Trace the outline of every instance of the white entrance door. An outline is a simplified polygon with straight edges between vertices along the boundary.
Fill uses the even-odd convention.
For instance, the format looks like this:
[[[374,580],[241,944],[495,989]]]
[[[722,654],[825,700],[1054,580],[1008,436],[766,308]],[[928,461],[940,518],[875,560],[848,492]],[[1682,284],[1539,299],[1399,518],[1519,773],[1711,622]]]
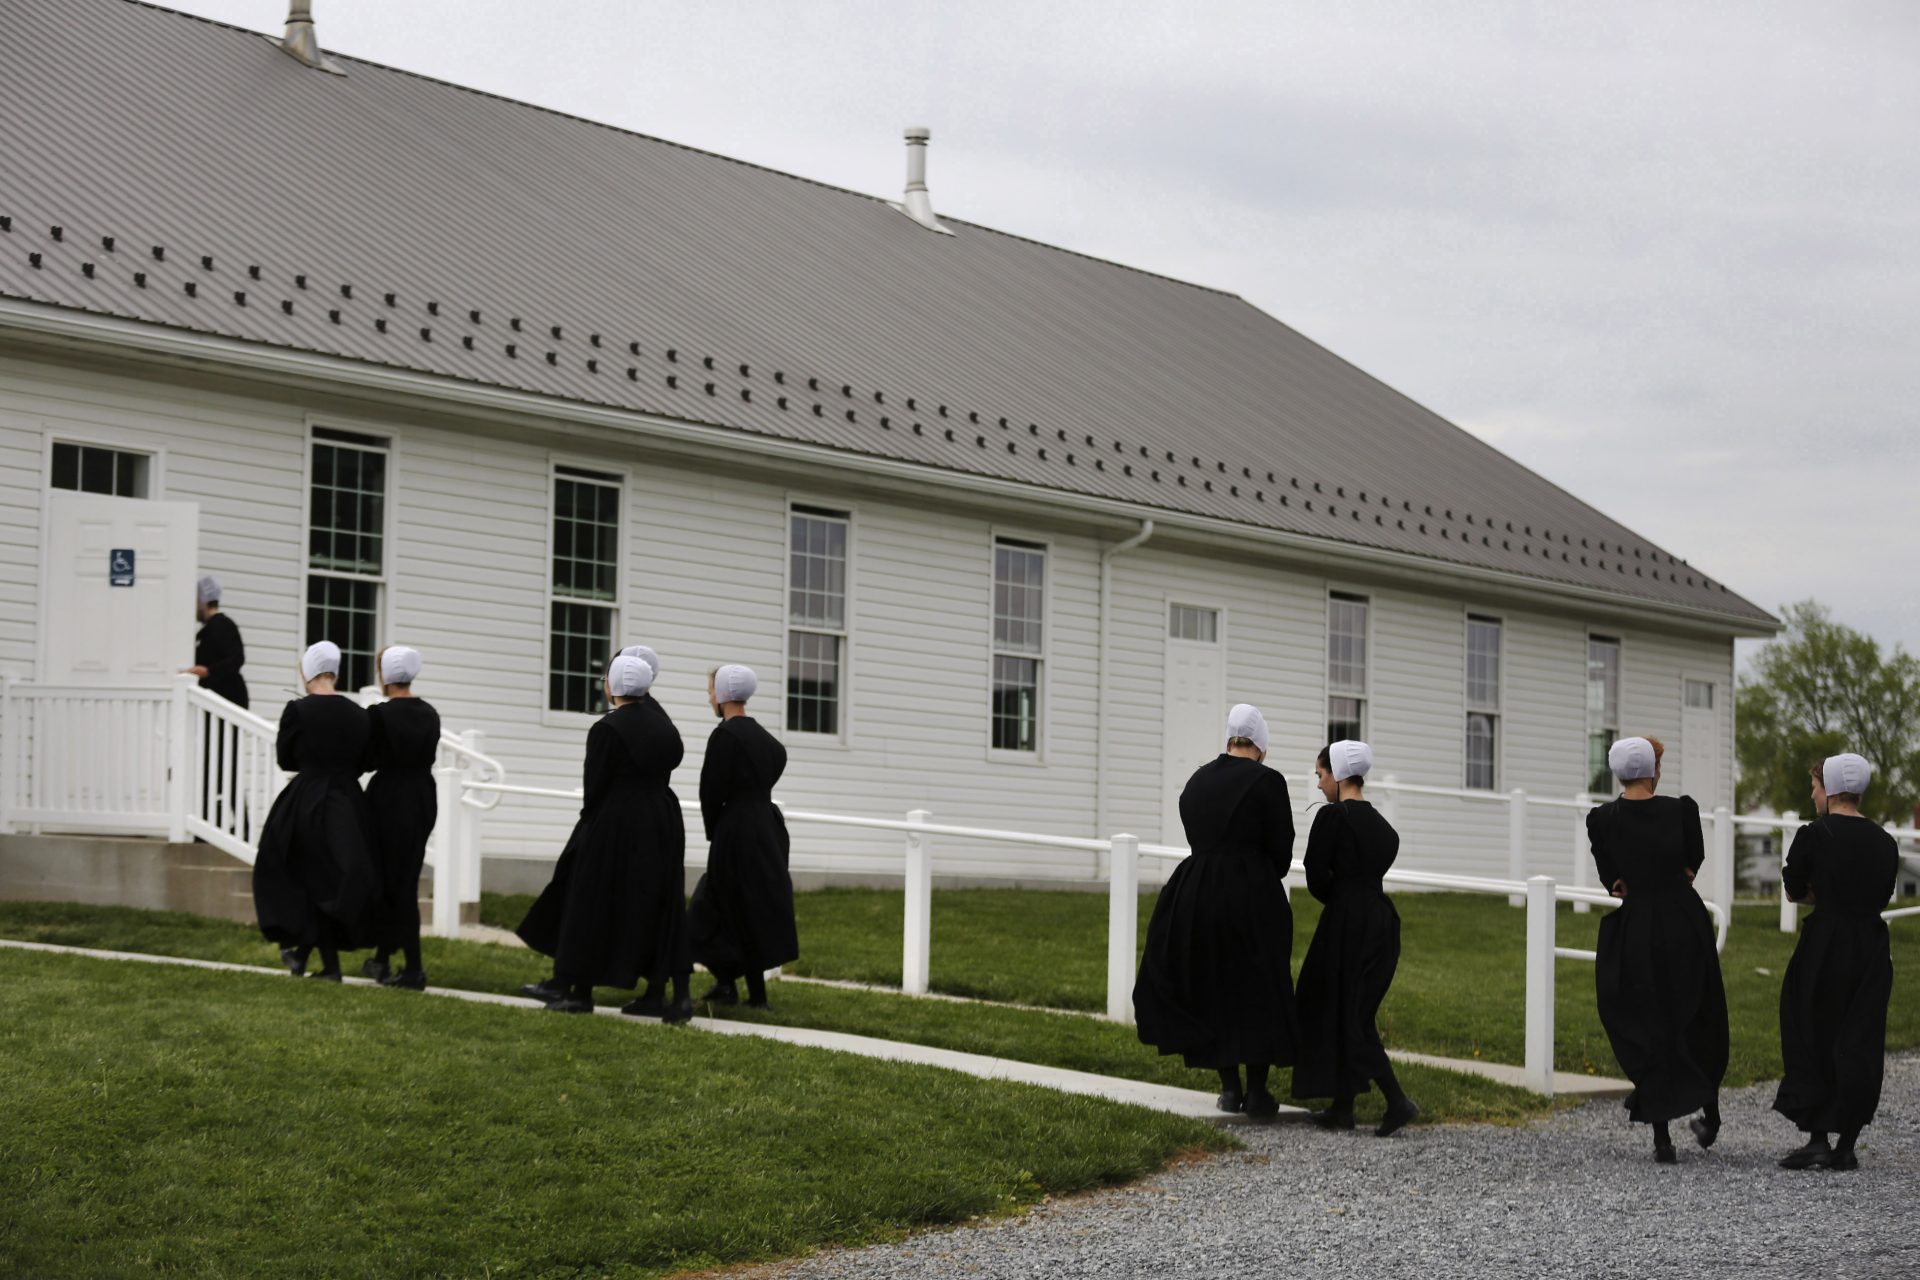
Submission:
[[[1695,799],[1704,814],[1723,804],[1721,722],[1716,704],[1723,692],[1713,681],[1685,678],[1683,682],[1682,734],[1680,784],[1682,791]]]
[[[1164,683],[1162,843],[1181,845],[1187,843],[1177,803],[1191,772],[1223,751],[1225,742],[1225,653],[1218,609],[1177,604],[1169,605]]]
[[[193,662],[198,506],[194,503],[156,501],[52,490],[47,493],[46,577],[41,602],[41,681],[56,684],[142,684],[162,682]]]

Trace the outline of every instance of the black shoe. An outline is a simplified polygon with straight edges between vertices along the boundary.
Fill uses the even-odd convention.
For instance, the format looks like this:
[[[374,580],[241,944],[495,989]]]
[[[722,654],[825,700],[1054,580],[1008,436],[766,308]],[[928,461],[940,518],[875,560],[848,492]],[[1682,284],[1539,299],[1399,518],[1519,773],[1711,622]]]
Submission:
[[[296,947],[281,947],[280,954],[282,961],[292,975],[298,977],[305,975],[305,968],[306,956]]]
[[[550,1012],[577,1014],[591,1014],[595,1006],[589,1001],[569,996],[563,996],[547,1003],[546,1008]]]
[[[770,1004],[767,998],[763,997],[758,999],[748,999],[743,1002],[740,1007],[751,1010],[766,1011],[770,1010]]]
[[[1414,1120],[1420,1113],[1420,1107],[1409,1099],[1403,1099],[1399,1104],[1389,1105],[1382,1120],[1375,1130],[1375,1136],[1384,1138],[1391,1135]]]
[[[620,1012],[629,1016],[650,1017],[661,1017],[665,1011],[664,1002],[660,996],[653,994],[645,994],[621,1006]]]
[[[1272,1093],[1262,1087],[1248,1090],[1244,1102],[1244,1113],[1251,1119],[1261,1122],[1271,1121],[1278,1115],[1280,1105]]]
[[[1216,1107],[1221,1112],[1232,1114],[1240,1113],[1245,1110],[1246,1101],[1245,1097],[1239,1089],[1225,1089],[1217,1096]]]
[[[691,1000],[684,997],[667,1006],[662,1014],[663,1023],[671,1025],[690,1022],[694,1015],[693,1004]]]
[[[539,982],[522,985],[519,993],[524,997],[548,1003],[564,997],[566,993],[565,985],[556,979],[550,978]]]
[[[1837,1172],[1856,1171],[1859,1166],[1856,1153],[1852,1150],[1834,1151],[1827,1165],[1828,1171]]]
[[[341,970],[333,969],[331,970],[324,970],[305,975],[308,979],[339,983],[344,982]]]
[[[699,999],[700,1003],[727,1005],[734,1005],[740,1002],[736,984],[729,982],[725,983],[715,982]]]
[[[1720,1127],[1718,1124],[1710,1124],[1702,1118],[1695,1118],[1688,1121],[1688,1127],[1701,1149],[1710,1149],[1717,1139]]]
[[[1309,1117],[1312,1123],[1321,1128],[1331,1130],[1353,1130],[1356,1126],[1355,1118],[1351,1111],[1330,1108],[1325,1110],[1311,1112]]]
[[[1672,1165],[1677,1164],[1677,1154],[1670,1142],[1663,1144],[1656,1144],[1654,1151],[1654,1159],[1657,1164]]]
[[[1829,1167],[1835,1154],[1823,1138],[1810,1141],[1778,1161],[1778,1166],[1783,1169],[1798,1170]]]
[[[363,964],[361,968],[361,975],[378,983],[385,984],[393,971],[388,962],[370,957]]]
[[[380,985],[393,988],[424,992],[427,986],[427,977],[422,969],[396,971],[380,979]]]

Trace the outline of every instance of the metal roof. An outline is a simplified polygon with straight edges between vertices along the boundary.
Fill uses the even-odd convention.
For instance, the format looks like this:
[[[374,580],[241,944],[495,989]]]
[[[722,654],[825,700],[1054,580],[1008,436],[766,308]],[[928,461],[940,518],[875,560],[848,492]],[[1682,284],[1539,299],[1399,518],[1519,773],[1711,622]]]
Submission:
[[[959,221],[942,213],[954,236],[930,233],[888,202],[329,52],[344,77],[304,67],[265,36],[127,0],[8,0],[0,31],[0,295],[748,432],[1551,580],[1727,616],[1741,630],[1773,622],[1767,612],[1239,298]]]

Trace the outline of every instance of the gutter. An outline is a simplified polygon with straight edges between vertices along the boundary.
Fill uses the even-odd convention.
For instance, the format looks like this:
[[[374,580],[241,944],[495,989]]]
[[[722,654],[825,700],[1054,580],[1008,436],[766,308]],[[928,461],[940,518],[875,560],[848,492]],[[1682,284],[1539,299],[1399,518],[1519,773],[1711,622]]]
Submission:
[[[1560,601],[1733,637],[1767,637],[1779,633],[1782,623],[1618,594],[1549,579],[1281,530],[933,467],[623,409],[593,405],[391,367],[0,297],[0,332],[10,329],[70,344],[136,350],[179,364],[264,373],[281,389],[301,380],[336,396],[347,389],[459,407],[521,425],[529,418],[641,435],[711,455],[715,449],[751,454],[785,463],[833,467],[919,489],[939,489],[1128,524],[1154,519],[1162,531],[1180,531],[1207,541],[1286,553],[1320,565],[1333,561],[1430,582],[1436,578]]]
[[[1097,665],[1095,758],[1096,762],[1095,831],[1103,838],[1110,835],[1107,810],[1108,780],[1107,718],[1112,562],[1117,557],[1146,543],[1155,533],[1155,520],[1145,519],[1135,534],[1103,550],[1100,557]],[[1100,854],[1095,854],[1095,875],[1100,874]]]

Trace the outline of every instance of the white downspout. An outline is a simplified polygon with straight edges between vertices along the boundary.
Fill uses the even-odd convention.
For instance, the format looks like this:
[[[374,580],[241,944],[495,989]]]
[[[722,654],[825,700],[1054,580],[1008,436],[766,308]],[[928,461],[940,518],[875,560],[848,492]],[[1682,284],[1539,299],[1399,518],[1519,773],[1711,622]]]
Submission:
[[[1107,739],[1107,718],[1112,561],[1117,557],[1146,543],[1154,534],[1154,520],[1145,519],[1135,534],[1102,551],[1100,561],[1096,712],[1096,837],[1104,839],[1112,835],[1108,823],[1108,758],[1111,753]],[[1096,854],[1096,875],[1100,871]]]

